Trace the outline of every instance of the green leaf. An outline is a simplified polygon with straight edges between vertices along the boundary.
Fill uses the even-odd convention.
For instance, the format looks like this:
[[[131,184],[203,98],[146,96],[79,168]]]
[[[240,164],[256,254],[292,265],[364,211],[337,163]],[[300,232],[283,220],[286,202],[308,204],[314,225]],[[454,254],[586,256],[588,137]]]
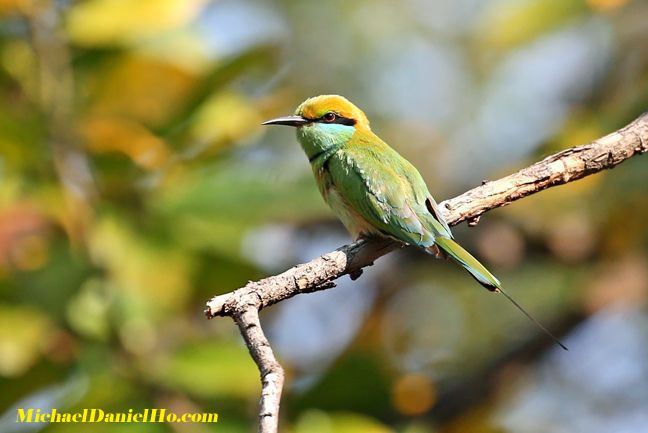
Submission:
[[[202,397],[249,398],[255,397],[260,391],[259,374],[256,367],[244,346],[225,341],[212,342],[208,341],[199,341],[187,345],[153,363],[150,374],[152,380],[168,387]]]

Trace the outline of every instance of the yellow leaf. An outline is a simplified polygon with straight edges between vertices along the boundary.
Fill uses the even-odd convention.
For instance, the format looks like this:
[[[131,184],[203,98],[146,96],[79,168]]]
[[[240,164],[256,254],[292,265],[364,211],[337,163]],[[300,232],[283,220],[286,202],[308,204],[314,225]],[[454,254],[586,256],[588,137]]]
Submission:
[[[208,45],[205,40],[204,36],[190,28],[184,28],[165,33],[163,37],[154,38],[141,45],[134,51],[136,54],[152,58],[158,59],[169,64],[177,66],[186,71],[196,74],[201,74],[212,64],[213,56]]]
[[[153,134],[147,129],[141,125],[128,119],[117,117],[95,116],[84,119],[80,125],[80,134],[85,140],[86,146],[94,152],[101,153],[115,151],[123,153],[130,157],[135,163],[148,170],[154,170],[165,165],[171,154],[167,147],[165,142]]]
[[[216,147],[220,147],[226,144],[243,139],[261,131],[261,115],[253,105],[238,94],[226,92],[214,95],[207,100],[195,117],[191,130],[194,137],[200,142],[210,142]]]
[[[69,13],[67,23],[67,28],[69,35],[73,42],[83,45],[119,45],[130,44],[165,31],[187,24],[198,14],[206,2],[205,0],[92,0],[76,4]]]
[[[50,334],[51,328],[47,317],[38,311],[24,307],[0,306],[0,375],[7,376],[18,376],[27,371],[37,360],[41,353]]]
[[[586,8],[581,0],[526,0],[515,2],[494,2],[486,12],[482,27],[482,40],[496,48],[503,49],[510,48],[528,42],[543,33],[566,23],[571,19],[580,15]]]
[[[93,112],[104,114],[118,114],[132,118],[148,125],[158,125],[168,119],[182,103],[195,84],[195,76],[186,70],[158,59],[142,56],[131,55],[122,60],[114,67],[109,70],[106,76],[96,82],[93,90],[96,96]]]
[[[7,72],[20,83],[24,92],[34,101],[38,101],[38,78],[36,71],[38,70],[37,61],[32,48],[29,43],[23,40],[9,40],[4,43],[0,56],[0,63],[6,72]]]
[[[33,10],[35,5],[33,0],[0,0],[0,17],[7,15],[22,13],[23,14],[30,14]]]

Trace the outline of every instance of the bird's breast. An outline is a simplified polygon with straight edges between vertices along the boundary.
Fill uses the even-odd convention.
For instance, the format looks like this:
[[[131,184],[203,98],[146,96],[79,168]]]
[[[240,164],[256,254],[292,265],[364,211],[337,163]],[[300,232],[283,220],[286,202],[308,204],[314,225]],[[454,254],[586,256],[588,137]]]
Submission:
[[[361,214],[356,211],[347,199],[343,196],[335,185],[325,166],[315,170],[315,175],[319,189],[325,201],[337,216],[354,239],[356,239],[362,235],[366,235],[378,233],[378,230],[373,227]]]

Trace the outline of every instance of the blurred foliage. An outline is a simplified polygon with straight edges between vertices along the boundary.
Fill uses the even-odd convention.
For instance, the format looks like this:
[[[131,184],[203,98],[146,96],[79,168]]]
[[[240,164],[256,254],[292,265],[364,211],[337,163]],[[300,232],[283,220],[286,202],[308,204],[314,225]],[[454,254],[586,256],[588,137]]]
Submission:
[[[338,246],[345,236],[317,193],[308,165],[290,130],[261,128],[264,118],[291,112],[305,97],[322,93],[343,93],[366,110],[376,131],[418,166],[439,201],[487,179],[494,179],[560,149],[590,141],[624,125],[648,108],[648,4],[639,0],[342,1],[206,0],[0,0],[0,432],[28,431],[15,423],[15,407],[123,410],[163,407],[174,411],[220,412],[219,424],[199,427],[201,431],[244,432],[254,429],[259,388],[258,373],[230,320],[205,321],[201,313],[205,300]],[[263,319],[288,374],[282,414],[283,430],[298,433],[513,431],[642,431],[648,429],[646,402],[646,301],[648,295],[648,175],[645,158],[635,158],[617,169],[534,196],[486,215],[477,229],[456,228],[457,237],[491,265],[515,296],[575,349],[559,355],[524,317],[499,299],[484,292],[456,267],[408,250],[381,260],[357,282],[341,281],[338,289],[292,300],[265,312]],[[33,427],[46,432],[114,431],[114,426],[48,425]],[[146,432],[181,431],[175,425],[149,424]],[[119,431],[140,432],[143,426],[124,423]]]

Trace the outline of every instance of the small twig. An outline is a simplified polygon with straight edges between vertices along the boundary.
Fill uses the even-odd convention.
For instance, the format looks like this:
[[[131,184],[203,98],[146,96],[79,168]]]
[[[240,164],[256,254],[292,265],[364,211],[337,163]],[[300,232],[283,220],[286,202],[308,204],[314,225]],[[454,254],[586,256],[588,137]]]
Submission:
[[[358,278],[363,267],[371,265],[378,258],[404,245],[392,240],[373,238],[360,240],[319,257],[307,263],[298,265],[278,275],[254,282],[232,292],[214,297],[207,304],[206,314],[208,318],[219,316],[230,316],[237,322],[247,346],[261,373],[262,386],[259,433],[276,433],[277,429],[283,373],[262,330],[258,315],[260,309],[302,293],[308,293],[333,287],[336,279],[347,274]],[[612,168],[631,157],[648,151],[644,143],[648,142],[648,112],[627,126],[589,144],[564,150],[506,177],[493,181],[489,181],[457,197],[439,204],[448,223],[452,226],[464,221],[478,221],[483,213],[551,187],[571,182],[597,172]]]

